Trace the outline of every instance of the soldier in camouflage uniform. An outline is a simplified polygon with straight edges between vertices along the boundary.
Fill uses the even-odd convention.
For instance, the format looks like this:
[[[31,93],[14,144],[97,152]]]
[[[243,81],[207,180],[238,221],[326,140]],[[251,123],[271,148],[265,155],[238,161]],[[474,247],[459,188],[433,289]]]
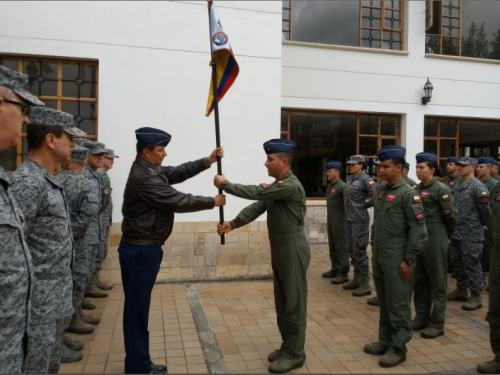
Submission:
[[[94,333],[95,329],[90,323],[97,324],[99,319],[82,314],[81,305],[86,287],[90,279],[91,273],[90,267],[91,257],[95,252],[95,248],[98,244],[98,228],[95,227],[97,222],[100,210],[96,187],[82,174],[89,150],[78,145],[72,151],[70,162],[64,165],[64,169],[57,177],[62,186],[63,185],[70,210],[72,228],[75,244],[74,283],[73,294],[74,312],[67,332],[82,334]],[[73,342],[66,336],[65,342],[68,349],[77,350],[84,345]],[[73,361],[77,361],[77,354],[73,354]]]
[[[378,155],[380,162],[380,177],[386,180],[387,184],[379,191],[374,204],[374,227],[372,264],[375,285],[380,304],[379,341],[375,343],[364,345],[364,351],[369,354],[376,355],[383,355],[378,363],[383,367],[395,367],[406,360],[406,344],[411,340],[412,334],[410,300],[411,287],[410,283],[413,264],[422,251],[428,237],[425,223],[424,212],[420,198],[416,193],[403,179],[402,172],[405,160],[406,148],[398,146],[386,146],[379,150]]]
[[[101,200],[102,204],[101,225],[101,230],[104,234],[104,241],[101,241],[100,245],[98,267],[96,273],[96,286],[102,290],[111,290],[113,286],[110,284],[100,279],[99,273],[102,267],[102,263],[106,259],[108,252],[108,245],[109,229],[112,224],[112,210],[113,210],[111,181],[107,172],[113,168],[115,158],[119,158],[112,149],[105,149],[105,152],[103,162],[103,167],[99,169],[102,189],[102,195]]]
[[[33,277],[33,268],[30,254],[25,238],[24,217],[11,191],[11,179],[1,166],[0,168],[0,299],[0,373],[22,373],[24,369],[26,337],[30,311],[30,294]],[[30,123],[28,116],[31,106],[44,105],[28,91],[28,76],[10,70],[0,65],[0,152],[14,147],[20,139],[23,123]]]
[[[343,193],[346,185],[340,178],[340,172],[342,169],[342,162],[331,162],[326,165],[327,172],[326,173],[328,182],[326,194],[327,206],[327,227],[330,257],[332,267],[330,271],[325,272],[322,276],[326,278],[332,278],[332,284],[342,284],[348,282],[349,262],[349,256],[346,250],[345,243],[345,214]]]
[[[474,157],[462,157],[459,161],[459,172],[462,179],[455,187],[454,197],[459,211],[459,223],[451,239],[451,246],[453,269],[457,279],[457,289],[448,295],[448,301],[466,301],[462,308],[467,311],[473,311],[482,307],[481,296],[484,284],[481,259],[484,237],[484,230],[489,221],[490,215],[490,202],[488,189],[479,180],[474,177],[474,172],[478,162]],[[468,288],[472,294],[469,299]]]
[[[494,240],[490,262],[490,270],[489,285],[490,289],[489,298],[489,307],[487,315],[487,320],[490,326],[490,344],[495,358],[491,361],[477,365],[477,368],[480,373],[487,374],[500,374],[500,282],[500,184],[497,184],[491,192],[491,222]]]
[[[408,177],[409,172],[410,168],[410,165],[407,161],[404,166],[403,173],[403,177],[406,183],[412,187],[412,188],[416,189],[417,185],[417,183],[412,179]]]
[[[434,154],[424,152],[416,155],[417,175],[421,182],[416,189],[424,206],[426,225],[429,238],[422,252],[416,259],[413,280],[414,299],[416,316],[412,324],[413,331],[422,330],[421,337],[431,339],[444,335],[444,327],[447,298],[447,277],[446,273],[447,265],[448,238],[453,234],[458,221],[458,212],[450,188],[438,180],[436,175],[441,173],[438,163],[438,157]]]
[[[305,343],[307,312],[307,281],[306,274],[310,261],[310,248],[303,229],[306,209],[306,196],[302,185],[290,168],[296,144],[292,140],[274,139],[264,143],[264,149],[267,155],[266,165],[269,175],[277,180],[271,184],[251,185],[234,184],[226,180],[224,175],[217,175],[214,180],[215,185],[228,193],[238,197],[257,201],[241,211],[235,219],[218,226],[218,234],[225,233],[250,223],[267,211],[267,220],[271,252],[274,281],[275,306],[277,315],[277,322],[282,338],[281,348],[269,354],[268,359],[270,363],[269,372],[281,374],[302,367],[306,359],[304,349]]]
[[[453,194],[455,185],[459,183],[461,179],[458,169],[458,164],[457,164],[459,160],[457,157],[449,157],[447,160],[447,164],[446,168],[447,172],[447,176],[444,177],[442,181],[444,183],[450,187],[452,191]]]
[[[491,157],[480,157],[478,160],[478,165],[476,169],[477,178],[485,185],[489,192],[491,197],[491,193],[495,187],[499,182],[491,177],[491,171],[495,162],[495,159]],[[485,239],[483,247],[483,252],[482,256],[481,261],[483,272],[488,272],[491,254],[491,250],[493,246],[493,233],[491,229],[489,229],[491,223],[486,224],[488,228],[485,232]]]
[[[26,373],[56,373],[59,369],[64,331],[73,312],[72,292],[73,288],[73,238],[71,229],[69,209],[64,194],[63,188],[52,174],[57,168],[58,164],[69,160],[71,151],[74,144],[73,137],[86,135],[82,131],[75,127],[73,117],[69,114],[42,107],[33,107],[30,113],[31,124],[27,126],[28,158],[12,175],[12,191],[24,215],[26,222],[26,241],[33,259],[34,273],[31,312],[31,318],[28,328],[28,337],[26,367]]]
[[[353,155],[347,163],[353,175],[349,179],[344,192],[344,204],[346,212],[346,240],[347,248],[354,270],[354,279],[343,286],[344,289],[353,291],[352,295],[358,297],[371,294],[371,289],[369,285],[369,261],[367,253],[367,248],[369,241],[369,229],[370,217],[367,209],[375,188],[375,182],[364,171],[365,157],[361,155]]]
[[[78,140],[80,145],[87,148],[89,151],[87,162],[83,172],[84,176],[90,180],[98,192],[100,210],[99,221],[99,227],[98,231],[99,235],[99,243],[91,259],[92,264],[90,268],[92,272],[90,280],[85,293],[85,297],[100,298],[105,298],[109,294],[97,287],[97,271],[100,266],[101,258],[100,249],[102,249],[102,244],[105,240],[105,235],[103,231],[103,202],[102,203],[103,197],[102,172],[98,170],[103,167],[104,160],[105,146],[103,143],[91,141],[86,139],[81,140]]]

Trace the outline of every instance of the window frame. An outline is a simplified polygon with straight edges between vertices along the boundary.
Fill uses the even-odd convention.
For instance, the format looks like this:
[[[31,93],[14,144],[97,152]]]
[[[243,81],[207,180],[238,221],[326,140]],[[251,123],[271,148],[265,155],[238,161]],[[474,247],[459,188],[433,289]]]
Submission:
[[[429,116],[424,116],[424,145],[426,141],[436,141],[436,154],[438,157],[438,165],[442,162],[447,160],[448,157],[441,157],[441,140],[455,140],[455,157],[459,157],[460,141],[460,119],[458,118],[449,117]],[[455,121],[456,123],[455,137],[441,137],[441,121]],[[425,126],[427,120],[436,120],[436,136],[425,136]]]
[[[425,36],[432,38],[439,38],[439,53],[432,52],[435,54],[443,55],[443,43],[444,39],[450,39],[458,41],[458,51],[457,55],[450,55],[453,56],[462,56],[462,0],[444,0],[447,1],[457,1],[458,3],[459,14],[458,17],[454,16],[444,15],[443,12],[443,0],[436,1],[436,2],[440,3],[439,10],[439,14],[437,15],[434,14],[434,9],[433,5],[435,1],[430,1],[426,2],[426,23],[427,21],[427,3],[430,3],[430,17],[431,19],[429,27],[426,27]],[[443,34],[443,18],[448,19],[458,19],[458,37],[450,36]],[[434,21],[437,21],[438,23],[439,34],[432,34],[427,31],[434,26]]]

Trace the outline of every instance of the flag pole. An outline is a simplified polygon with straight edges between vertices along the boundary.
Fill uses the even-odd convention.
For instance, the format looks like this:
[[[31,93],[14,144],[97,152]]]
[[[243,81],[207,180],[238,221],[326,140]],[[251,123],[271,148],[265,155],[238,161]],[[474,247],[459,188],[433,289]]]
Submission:
[[[212,41],[211,8],[213,0],[208,0],[209,29],[211,56],[212,75],[213,91],[214,121],[215,119],[216,146],[217,148],[221,147],[220,131],[219,116],[218,99],[217,90],[217,77],[215,59],[215,54],[214,54]],[[221,158],[217,156],[217,174],[222,176],[222,165]],[[220,224],[224,224],[224,207],[220,205],[219,210],[219,218]],[[225,236],[224,232],[221,236],[221,244],[224,245],[225,243]],[[218,193],[223,194],[223,190],[219,188]]]

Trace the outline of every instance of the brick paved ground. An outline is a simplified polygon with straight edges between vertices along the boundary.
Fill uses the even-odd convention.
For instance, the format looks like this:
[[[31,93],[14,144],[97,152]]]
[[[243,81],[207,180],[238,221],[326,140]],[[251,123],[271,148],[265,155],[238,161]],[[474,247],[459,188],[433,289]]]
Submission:
[[[432,340],[422,339],[417,332],[409,345],[409,352],[405,364],[394,369],[383,369],[378,366],[378,358],[363,353],[362,348],[365,343],[376,341],[378,329],[378,308],[366,304],[366,297],[354,298],[340,286],[331,285],[329,281],[321,278],[321,273],[327,269],[328,259],[326,245],[315,245],[313,249],[313,255],[308,274],[309,286],[308,324],[306,345],[307,361],[305,367],[293,372],[302,373],[418,373],[451,371],[474,372],[476,364],[493,358],[489,347],[487,323],[484,319],[487,307],[487,293],[483,298],[483,309],[470,313],[461,310],[461,304],[453,302],[448,305],[445,336]],[[229,372],[234,373],[267,373],[267,354],[281,343],[275,320],[274,303],[271,281],[253,281],[205,284],[197,284],[198,293]],[[168,364],[169,373],[208,373],[207,368],[184,285],[155,285],[150,316],[150,351],[155,363]],[[60,373],[122,373],[124,369],[124,355],[122,325],[123,290],[117,285],[106,300],[96,300],[98,307],[93,313],[102,317],[102,321],[94,334],[77,336],[79,340],[85,341],[84,360],[75,364],[68,364],[61,367]],[[454,280],[449,278],[449,290],[454,289]]]

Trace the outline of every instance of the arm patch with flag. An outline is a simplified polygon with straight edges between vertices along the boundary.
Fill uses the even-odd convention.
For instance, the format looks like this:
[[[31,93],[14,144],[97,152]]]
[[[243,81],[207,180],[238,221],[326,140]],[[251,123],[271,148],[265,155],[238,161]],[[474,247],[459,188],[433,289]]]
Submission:
[[[216,9],[213,4],[210,8],[210,26],[211,46],[216,67],[217,87],[217,101],[220,102],[235,80],[239,72],[239,67],[230,45],[228,36],[224,32]],[[206,116],[208,117],[214,109],[214,97],[213,82],[211,79],[208,101],[206,111]]]

